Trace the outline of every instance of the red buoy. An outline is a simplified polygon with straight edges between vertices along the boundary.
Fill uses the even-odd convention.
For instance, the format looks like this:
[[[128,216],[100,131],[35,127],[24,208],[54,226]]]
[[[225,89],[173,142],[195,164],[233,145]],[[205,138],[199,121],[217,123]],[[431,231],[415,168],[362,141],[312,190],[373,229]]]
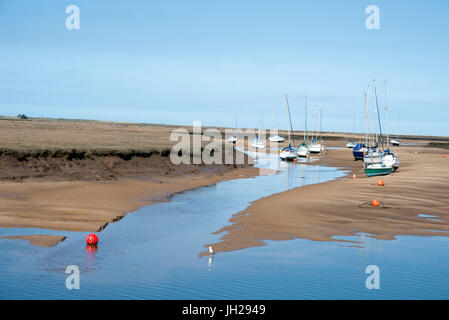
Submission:
[[[377,207],[381,204],[380,203],[377,199],[374,199],[371,203],[371,204],[373,207]]]
[[[89,245],[97,245],[98,241],[98,237],[94,234],[89,234],[86,238],[86,243]]]
[[[377,185],[380,186],[384,186],[384,184],[383,179],[382,181],[381,179],[377,181]]]
[[[444,154],[443,153],[442,157],[445,158],[448,156]]]

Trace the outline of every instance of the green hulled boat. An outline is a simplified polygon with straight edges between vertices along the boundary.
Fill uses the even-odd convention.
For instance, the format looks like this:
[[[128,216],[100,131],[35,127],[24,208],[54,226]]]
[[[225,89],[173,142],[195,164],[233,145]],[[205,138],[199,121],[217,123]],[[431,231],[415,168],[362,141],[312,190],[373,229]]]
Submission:
[[[378,163],[374,164],[367,164],[365,167],[365,172],[368,177],[374,176],[387,175],[393,171],[393,167],[392,166],[388,166],[382,163]]]

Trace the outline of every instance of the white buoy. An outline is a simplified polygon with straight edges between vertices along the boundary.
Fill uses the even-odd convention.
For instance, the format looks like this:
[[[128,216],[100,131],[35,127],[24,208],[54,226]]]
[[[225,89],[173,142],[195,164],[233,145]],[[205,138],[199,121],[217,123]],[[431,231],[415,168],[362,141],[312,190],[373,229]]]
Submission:
[[[210,245],[209,247],[209,251],[210,255],[214,255],[214,251],[212,247]]]

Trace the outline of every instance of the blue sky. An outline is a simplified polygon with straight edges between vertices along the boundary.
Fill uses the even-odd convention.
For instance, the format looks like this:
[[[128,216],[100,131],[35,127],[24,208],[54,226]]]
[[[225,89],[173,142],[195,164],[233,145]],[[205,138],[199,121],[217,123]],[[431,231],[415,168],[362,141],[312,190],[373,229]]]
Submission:
[[[393,0],[297,1],[108,1],[0,0],[0,114],[56,117],[180,124],[191,124],[193,120],[201,120],[204,125],[234,126],[234,114],[238,113],[239,127],[257,127],[259,110],[263,111],[264,127],[271,128],[273,106],[276,114],[276,126],[286,129],[285,92],[289,97],[294,129],[303,129],[304,95],[309,95],[310,119],[315,105],[322,104],[324,130],[352,131],[354,116],[357,116],[357,130],[363,130],[363,92],[373,78],[377,79],[379,98],[383,105],[383,81],[388,80],[389,113],[391,132],[449,136],[449,60],[449,2],[445,0],[429,2]],[[365,25],[365,8],[372,3],[380,8],[380,30],[366,30]],[[72,3],[80,7],[80,30],[66,30],[66,7]]]

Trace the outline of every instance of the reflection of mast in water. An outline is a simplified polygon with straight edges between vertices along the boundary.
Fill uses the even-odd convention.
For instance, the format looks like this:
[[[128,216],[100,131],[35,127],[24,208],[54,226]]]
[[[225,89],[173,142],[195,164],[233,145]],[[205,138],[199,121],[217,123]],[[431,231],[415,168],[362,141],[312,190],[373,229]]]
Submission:
[[[210,257],[209,255],[208,264],[208,271],[212,271],[211,270],[212,263],[214,259],[214,256],[211,255]]]
[[[301,167],[301,174],[302,186],[305,186],[305,179],[306,181],[305,173],[305,165],[301,165],[302,169]]]
[[[366,269],[369,265],[376,265],[380,267],[380,262],[382,261],[383,245],[383,240],[373,239],[371,235],[370,235],[361,231],[360,236],[360,247],[358,250],[358,264],[357,277],[356,277],[358,281],[364,281],[368,275],[364,273]]]

